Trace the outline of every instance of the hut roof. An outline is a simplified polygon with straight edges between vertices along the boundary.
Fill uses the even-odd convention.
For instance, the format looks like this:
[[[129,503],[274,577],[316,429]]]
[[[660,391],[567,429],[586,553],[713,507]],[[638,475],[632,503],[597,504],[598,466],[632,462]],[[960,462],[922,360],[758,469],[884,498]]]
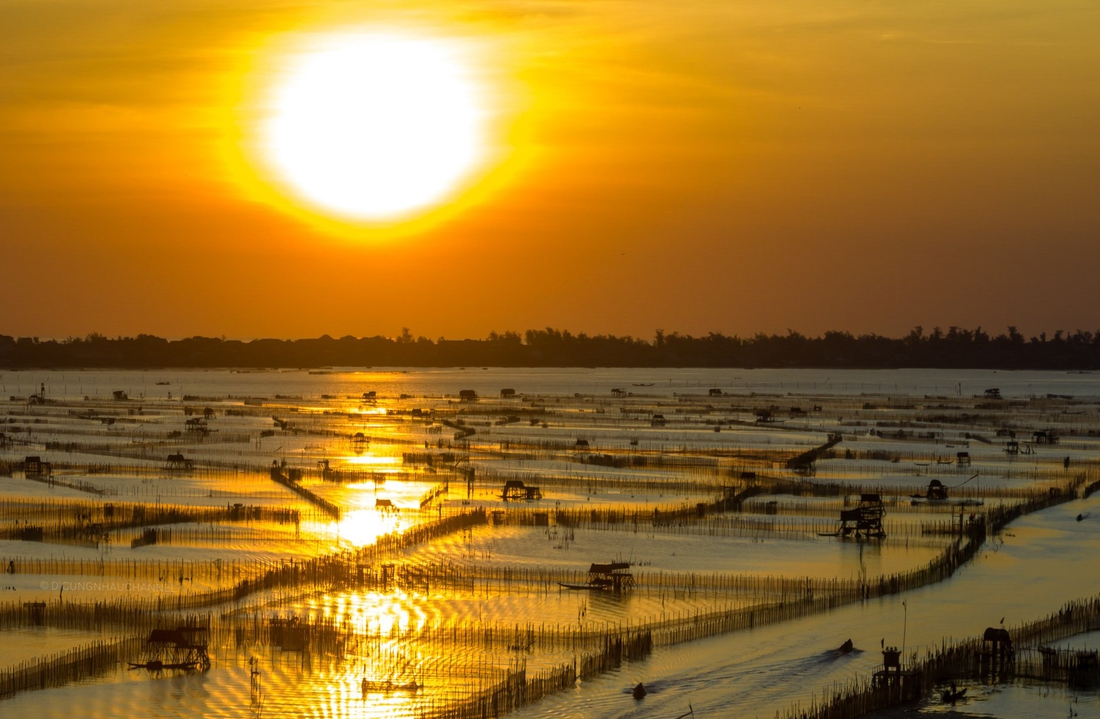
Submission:
[[[610,563],[592,563],[590,568],[589,573],[594,574],[610,574],[619,571],[629,570],[629,564],[624,562],[614,562]]]

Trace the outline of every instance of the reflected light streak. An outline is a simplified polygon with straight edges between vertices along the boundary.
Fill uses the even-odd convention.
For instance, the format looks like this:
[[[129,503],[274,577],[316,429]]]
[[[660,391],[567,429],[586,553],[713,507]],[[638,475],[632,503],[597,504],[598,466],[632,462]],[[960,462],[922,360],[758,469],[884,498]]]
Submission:
[[[326,523],[303,522],[303,529],[321,536],[336,537],[357,547],[361,547],[374,543],[381,536],[402,530],[408,523],[395,513],[380,512],[374,509],[357,509],[346,512],[339,521]]]
[[[382,456],[367,454],[359,456],[354,456],[346,457],[345,460],[348,464],[355,465],[380,466],[381,467],[398,465],[400,460],[394,456]]]

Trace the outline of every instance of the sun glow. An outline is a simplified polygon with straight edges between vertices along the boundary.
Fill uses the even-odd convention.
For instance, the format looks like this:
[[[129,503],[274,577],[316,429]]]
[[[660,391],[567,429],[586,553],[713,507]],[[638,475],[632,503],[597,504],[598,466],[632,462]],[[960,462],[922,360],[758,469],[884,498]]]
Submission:
[[[324,214],[358,223],[385,223],[403,220],[448,200],[470,183],[489,161],[488,98],[457,43],[436,39],[389,33],[348,33],[320,36],[294,54],[268,98],[258,134],[260,155],[281,189]]]

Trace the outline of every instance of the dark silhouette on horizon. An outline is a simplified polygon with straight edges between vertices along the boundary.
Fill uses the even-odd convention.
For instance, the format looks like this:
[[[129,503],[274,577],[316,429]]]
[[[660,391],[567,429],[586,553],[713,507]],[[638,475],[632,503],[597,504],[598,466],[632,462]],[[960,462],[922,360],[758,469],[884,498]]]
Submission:
[[[791,331],[784,335],[757,334],[748,338],[712,333],[699,337],[657,331],[653,341],[627,336],[575,334],[555,329],[492,333],[485,339],[437,340],[412,336],[406,328],[400,337],[352,337],[287,340],[265,339],[246,341],[199,337],[169,340],[145,334],[112,339],[93,333],[86,337],[55,340],[0,335],[0,368],[192,368],[237,367],[246,368],[393,367],[655,367],[772,368],[840,368],[863,369],[918,368],[1090,370],[1100,368],[1100,331],[1057,332],[1027,339],[1013,327],[994,337],[980,329],[938,328],[927,334],[918,326],[902,338],[831,331],[814,338]]]

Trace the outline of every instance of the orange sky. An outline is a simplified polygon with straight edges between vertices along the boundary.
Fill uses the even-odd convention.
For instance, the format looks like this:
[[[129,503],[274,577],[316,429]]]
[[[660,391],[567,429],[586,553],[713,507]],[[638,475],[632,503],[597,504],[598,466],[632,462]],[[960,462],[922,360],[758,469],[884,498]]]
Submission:
[[[0,333],[49,337],[131,334],[304,337],[412,333],[453,338],[544,326],[650,337],[656,327],[693,334],[849,330],[899,335],[913,326],[1021,327],[1025,332],[1100,327],[1096,277],[1100,260],[1100,4],[1087,1],[649,0],[421,2],[280,2],[268,0],[0,0],[0,267],[4,267]],[[489,192],[457,199],[449,216],[426,228],[332,230],[248,189],[228,162],[261,69],[288,34],[381,26],[418,28],[475,41],[486,49],[482,71],[496,83],[503,146],[521,158]]]

